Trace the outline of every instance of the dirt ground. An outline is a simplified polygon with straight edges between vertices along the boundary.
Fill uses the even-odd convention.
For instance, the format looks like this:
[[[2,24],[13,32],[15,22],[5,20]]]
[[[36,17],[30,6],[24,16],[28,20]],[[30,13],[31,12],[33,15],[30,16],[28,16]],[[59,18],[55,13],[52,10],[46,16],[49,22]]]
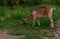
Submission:
[[[5,31],[0,31],[0,39],[24,39],[24,36],[22,36],[10,35]]]
[[[57,20],[55,24],[56,26],[56,31],[51,31],[49,34],[49,36],[45,36],[44,38],[44,36],[41,38],[46,39],[60,39],[60,19],[58,20]],[[47,31],[46,30],[46,32],[47,32]]]
[[[48,36],[42,36],[43,39],[60,39],[60,19],[56,21],[56,31],[49,32],[51,33],[48,32],[50,31],[44,30],[44,31],[50,33],[48,35]],[[24,36],[20,36],[12,35],[7,34],[7,32],[5,31],[0,31],[0,39],[24,39]],[[50,35],[51,36],[49,36],[49,35]]]

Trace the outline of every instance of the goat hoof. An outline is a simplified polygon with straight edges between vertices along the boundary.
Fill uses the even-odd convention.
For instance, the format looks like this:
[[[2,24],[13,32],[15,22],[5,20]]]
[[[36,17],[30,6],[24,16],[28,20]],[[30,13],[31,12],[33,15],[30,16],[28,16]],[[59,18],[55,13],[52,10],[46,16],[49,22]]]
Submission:
[[[54,27],[55,26],[52,26],[52,30]]]
[[[31,26],[34,27],[34,26],[35,25]]]

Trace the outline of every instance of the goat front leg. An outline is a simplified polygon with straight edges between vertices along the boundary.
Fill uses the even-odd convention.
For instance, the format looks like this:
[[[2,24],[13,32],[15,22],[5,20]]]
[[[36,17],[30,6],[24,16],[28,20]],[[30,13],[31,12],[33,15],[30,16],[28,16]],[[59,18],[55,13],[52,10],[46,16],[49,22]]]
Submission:
[[[34,27],[35,23],[36,17],[33,18],[33,23],[32,27]]]
[[[49,17],[51,23],[50,24],[51,27],[54,28],[54,23],[52,17]]]
[[[37,19],[38,25],[40,25],[39,19],[38,21]]]

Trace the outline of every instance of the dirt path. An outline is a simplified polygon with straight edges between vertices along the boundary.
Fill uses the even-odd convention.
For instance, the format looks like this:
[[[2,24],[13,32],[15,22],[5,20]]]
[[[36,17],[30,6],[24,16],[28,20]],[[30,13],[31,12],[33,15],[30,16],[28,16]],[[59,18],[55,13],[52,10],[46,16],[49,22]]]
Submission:
[[[56,30],[55,35],[56,39],[60,39],[60,18],[57,22],[56,20]]]
[[[17,36],[13,35],[15,36],[10,35],[5,31],[0,31],[0,39],[25,39],[23,37],[25,36]]]
[[[42,36],[43,39],[60,39],[60,19],[56,21],[56,31],[49,32],[48,30],[49,35],[47,36]],[[47,32],[46,30],[45,32]]]

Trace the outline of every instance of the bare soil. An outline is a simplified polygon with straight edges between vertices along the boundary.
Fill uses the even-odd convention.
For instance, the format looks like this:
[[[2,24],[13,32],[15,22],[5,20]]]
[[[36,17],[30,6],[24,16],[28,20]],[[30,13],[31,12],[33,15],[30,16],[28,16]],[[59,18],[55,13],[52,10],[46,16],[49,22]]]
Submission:
[[[51,32],[47,31],[44,32],[48,32],[49,35],[47,36],[42,36],[43,39],[60,39],[60,19],[58,20],[57,20],[55,24],[56,26],[55,25],[56,29],[55,31],[52,30]],[[46,33],[46,35],[47,35],[47,34]]]
[[[7,31],[0,31],[0,39],[24,39],[24,36],[20,36],[12,35],[8,34]]]

